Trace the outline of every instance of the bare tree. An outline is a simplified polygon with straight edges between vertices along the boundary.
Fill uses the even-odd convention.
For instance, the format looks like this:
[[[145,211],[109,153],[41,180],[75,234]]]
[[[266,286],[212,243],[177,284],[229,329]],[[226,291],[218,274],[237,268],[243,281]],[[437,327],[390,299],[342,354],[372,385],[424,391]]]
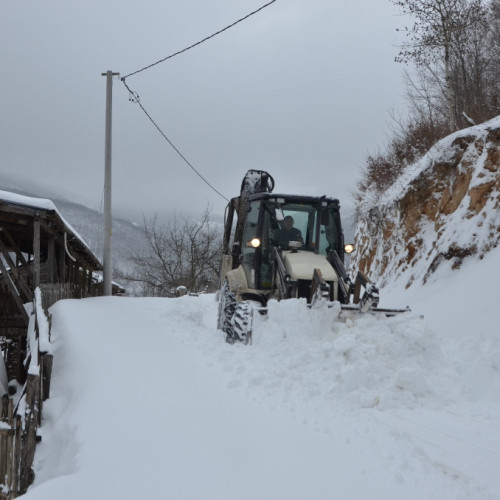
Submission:
[[[459,128],[488,120],[500,113],[500,0],[390,0],[414,20],[414,25],[404,30],[408,37],[396,59],[397,62],[414,62],[413,70],[405,72],[408,108],[408,116],[402,120],[392,116],[391,136],[383,151],[366,159],[361,180],[357,184],[356,201],[360,203],[367,199],[374,199],[394,184],[407,167],[424,155],[438,140]]]
[[[183,286],[192,292],[213,291],[217,288],[219,265],[222,253],[221,249],[222,241],[220,227],[211,221],[210,212],[207,208],[199,220],[183,217],[174,216],[167,224],[160,224],[156,215],[150,219],[145,218],[143,230],[149,251],[145,254],[135,255],[131,258],[136,270],[133,274],[126,276],[126,279],[139,283],[143,295],[154,296],[172,296],[178,287]]]
[[[461,70],[461,76],[466,82],[469,76],[465,62],[473,40],[487,23],[487,11],[484,5],[484,0],[391,0],[395,5],[399,6],[403,13],[411,16],[414,21],[413,27],[404,29],[408,38],[395,60],[399,62],[407,62],[412,61],[420,68],[427,68],[428,71],[441,65],[444,78],[444,90],[447,107],[447,112],[450,130],[456,130],[458,126],[458,117],[466,110],[457,108],[458,77],[457,70]]]
[[[488,24],[490,28],[487,40],[486,47],[489,63],[487,70],[488,78],[488,95],[490,108],[494,116],[500,114],[500,0],[491,0],[488,19]]]

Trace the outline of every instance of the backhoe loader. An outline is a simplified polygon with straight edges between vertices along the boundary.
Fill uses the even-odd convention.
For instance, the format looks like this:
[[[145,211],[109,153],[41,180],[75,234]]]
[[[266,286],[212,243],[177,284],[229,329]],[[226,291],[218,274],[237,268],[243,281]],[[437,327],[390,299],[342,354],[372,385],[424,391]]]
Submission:
[[[309,307],[330,306],[336,303],[341,303],[341,311],[352,311],[390,315],[398,314],[407,310],[378,309],[379,293],[377,288],[363,273],[358,272],[354,281],[350,278],[344,264],[345,254],[353,250],[353,245],[345,245],[341,222],[339,202],[336,198],[295,195],[273,194],[274,180],[269,173],[259,170],[249,170],[243,180],[239,196],[231,199],[226,209],[224,225],[223,254],[220,275],[218,326],[226,335],[227,342],[251,343],[252,322],[254,313],[266,314],[269,299],[283,300],[294,298],[305,298]]]

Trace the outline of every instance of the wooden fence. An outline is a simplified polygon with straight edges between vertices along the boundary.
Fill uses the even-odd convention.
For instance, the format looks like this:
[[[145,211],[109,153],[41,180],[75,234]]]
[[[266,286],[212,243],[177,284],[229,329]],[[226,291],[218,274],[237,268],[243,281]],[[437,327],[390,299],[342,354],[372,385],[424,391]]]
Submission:
[[[43,403],[49,396],[50,390],[50,380],[52,368],[52,354],[50,346],[50,321],[40,288],[36,288],[27,335],[27,349],[26,362],[27,372],[26,381],[22,387],[17,389],[13,386],[9,387],[7,393],[2,395],[0,410],[0,499],[10,500],[25,493],[34,478],[34,473],[32,467],[36,444],[38,440],[38,428],[41,424]]]

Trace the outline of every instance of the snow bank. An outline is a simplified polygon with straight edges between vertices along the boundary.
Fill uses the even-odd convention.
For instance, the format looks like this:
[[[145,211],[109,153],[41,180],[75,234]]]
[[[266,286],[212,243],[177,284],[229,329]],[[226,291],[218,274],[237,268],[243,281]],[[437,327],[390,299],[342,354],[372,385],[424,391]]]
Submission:
[[[303,299],[280,302],[270,301],[268,317],[258,318],[254,325],[254,344],[251,350],[241,350],[240,366],[255,366],[253,371],[258,374],[249,378],[233,373],[233,385],[241,385],[251,388],[259,387],[261,396],[265,395],[270,398],[284,398],[293,411],[299,411],[304,403],[308,406],[325,407],[325,401],[331,401],[331,414],[347,410],[371,407],[383,408],[419,406],[435,396],[431,379],[440,355],[439,345],[419,315],[407,314],[388,320],[384,317],[350,315],[344,322],[337,319],[338,312],[334,310],[310,310]],[[419,368],[422,364],[429,368],[424,375]]]

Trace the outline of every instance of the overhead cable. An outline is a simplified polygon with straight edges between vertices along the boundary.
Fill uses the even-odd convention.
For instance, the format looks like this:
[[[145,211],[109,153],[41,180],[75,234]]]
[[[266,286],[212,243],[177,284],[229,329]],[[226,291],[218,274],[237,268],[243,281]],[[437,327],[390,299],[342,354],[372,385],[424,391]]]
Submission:
[[[151,64],[131,73],[124,76],[120,79],[124,82],[126,78],[137,74],[146,70],[163,62],[187,51],[201,44],[218,35],[231,28],[262,10],[275,2],[277,0],[271,0],[271,1],[252,12],[241,18],[229,25],[193,44],[166,57]]]
[[[222,194],[204,178],[190,162],[186,158],[181,152],[166,135],[153,119],[144,107],[141,102],[137,92],[131,90],[127,84],[124,78],[121,78],[122,82],[127,89],[129,93],[131,101],[137,103],[147,117],[164,138],[175,151],[181,158],[202,180],[206,184],[215,192],[225,200],[228,201],[230,200]]]

